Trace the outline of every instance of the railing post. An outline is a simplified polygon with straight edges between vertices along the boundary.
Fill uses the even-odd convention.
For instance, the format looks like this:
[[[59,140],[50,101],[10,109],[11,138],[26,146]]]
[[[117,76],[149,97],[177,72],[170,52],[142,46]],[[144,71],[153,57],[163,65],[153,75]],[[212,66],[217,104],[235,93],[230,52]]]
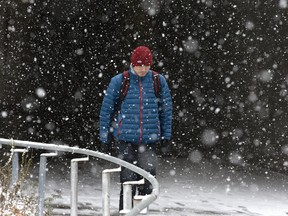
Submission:
[[[12,157],[12,174],[10,187],[12,187],[17,183],[19,176],[19,153],[24,153],[28,151],[25,149],[11,149]]]
[[[144,184],[144,179],[142,179],[138,181],[128,181],[123,183],[123,210],[120,211],[120,215],[124,215],[129,212],[132,208],[132,185],[137,185]]]
[[[124,212],[126,210],[131,210],[132,208],[132,186],[131,184],[127,184],[123,183],[123,208]]]
[[[85,157],[87,158],[75,158],[71,160],[71,216],[77,216],[78,214],[78,206],[77,208],[78,202],[78,162],[83,161],[88,161],[89,159],[89,157]]]
[[[45,214],[45,206],[44,208],[45,200],[45,189],[46,175],[46,171],[47,157],[51,157],[56,156],[59,154],[56,152],[52,153],[42,153],[40,156],[39,174],[39,192],[38,197],[39,195],[38,202],[37,215],[40,216],[44,216]]]
[[[102,172],[102,198],[103,216],[110,216],[110,179],[111,173],[118,172],[122,171],[121,170],[121,167],[113,169],[107,169]]]

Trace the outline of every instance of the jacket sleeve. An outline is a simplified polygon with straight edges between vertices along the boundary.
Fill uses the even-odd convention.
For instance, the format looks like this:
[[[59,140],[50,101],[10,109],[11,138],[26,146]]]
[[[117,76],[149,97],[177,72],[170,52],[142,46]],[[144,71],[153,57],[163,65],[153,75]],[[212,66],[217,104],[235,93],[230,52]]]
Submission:
[[[115,113],[115,109],[117,101],[118,101],[122,80],[120,76],[121,74],[112,78],[108,87],[105,94],[102,104],[100,114],[100,141],[105,144],[109,144],[110,140],[110,136],[113,130],[113,128],[111,124]]]
[[[164,77],[161,74],[160,79],[161,84],[160,101],[159,114],[161,131],[161,135],[162,139],[169,140],[171,139],[172,127],[172,100],[169,87]]]

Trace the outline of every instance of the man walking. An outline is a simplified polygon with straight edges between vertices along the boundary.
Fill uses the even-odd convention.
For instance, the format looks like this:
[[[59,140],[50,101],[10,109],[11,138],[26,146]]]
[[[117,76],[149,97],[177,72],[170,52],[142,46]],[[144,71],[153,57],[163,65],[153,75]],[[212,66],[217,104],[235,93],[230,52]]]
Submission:
[[[169,141],[171,137],[172,115],[172,101],[169,89],[165,77],[149,69],[152,65],[152,54],[149,48],[144,46],[139,46],[131,53],[131,63],[129,71],[114,76],[111,80],[103,100],[100,115],[100,136],[102,151],[109,153],[111,146],[111,136],[112,134],[116,142],[116,146],[118,157],[143,169],[155,176],[156,174],[157,158],[156,149],[160,147],[164,148],[164,152],[169,146]],[[120,175],[120,182],[141,180],[141,176],[126,168],[122,168]],[[143,195],[150,194],[152,190],[150,183],[145,181],[144,185],[138,187],[138,194]],[[120,197],[119,210],[123,210],[123,191],[121,186]],[[135,186],[133,189],[133,196],[136,192]]]

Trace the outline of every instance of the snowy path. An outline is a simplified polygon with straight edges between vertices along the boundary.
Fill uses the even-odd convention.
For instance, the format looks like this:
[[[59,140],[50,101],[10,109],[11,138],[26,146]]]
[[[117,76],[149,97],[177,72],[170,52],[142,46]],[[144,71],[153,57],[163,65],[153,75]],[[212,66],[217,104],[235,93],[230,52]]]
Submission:
[[[159,161],[158,175],[157,178],[161,184],[160,197],[150,207],[150,215],[168,215],[191,216],[196,215],[213,216],[218,215],[241,216],[288,216],[288,177],[277,173],[267,172],[238,170],[226,168],[222,168],[215,164],[207,163],[195,164],[185,159],[178,159],[171,163],[164,160]],[[79,215],[101,215],[101,171],[105,168],[111,168],[111,164],[100,163],[99,161],[91,161],[89,162],[79,163]],[[70,179],[68,170],[63,163],[50,162],[49,167],[46,197],[59,194],[59,197],[52,198],[53,210],[53,215],[69,215],[68,207],[70,204]],[[117,215],[119,185],[118,183],[119,174],[115,174],[111,182],[111,215]]]

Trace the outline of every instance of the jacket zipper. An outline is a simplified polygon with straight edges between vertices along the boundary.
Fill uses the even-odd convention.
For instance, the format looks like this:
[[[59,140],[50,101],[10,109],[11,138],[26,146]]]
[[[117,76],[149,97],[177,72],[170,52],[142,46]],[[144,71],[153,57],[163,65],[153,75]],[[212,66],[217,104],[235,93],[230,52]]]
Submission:
[[[143,98],[141,97],[143,97],[142,93],[143,95],[142,86],[141,80],[139,77],[139,81],[140,95],[140,131],[139,144],[143,143],[142,142],[143,130],[143,120],[142,122],[143,118],[142,120],[143,116],[142,118],[143,112]]]

